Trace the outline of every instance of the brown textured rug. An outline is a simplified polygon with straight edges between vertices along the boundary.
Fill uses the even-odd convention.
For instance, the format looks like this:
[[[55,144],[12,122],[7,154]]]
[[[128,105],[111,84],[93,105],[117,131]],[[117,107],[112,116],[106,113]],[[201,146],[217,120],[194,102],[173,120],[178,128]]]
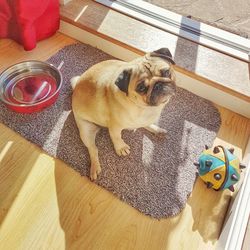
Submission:
[[[160,138],[141,128],[134,132],[130,131],[123,131],[123,138],[131,147],[131,154],[126,157],[118,157],[115,153],[107,129],[102,129],[97,136],[97,143],[102,170],[97,183],[143,213],[159,219],[178,214],[184,206],[191,191],[196,177],[196,168],[193,164],[204,148],[205,144],[212,145],[220,125],[220,116],[216,108],[210,102],[178,87],[177,94],[170,102],[163,112],[159,122],[160,126],[168,130],[167,138]],[[71,93],[70,78],[83,72],[95,63],[113,58],[100,50],[84,44],[76,44],[67,46],[47,60],[57,66],[63,61],[64,63],[61,69],[64,80],[63,88],[56,103],[51,107],[39,113],[29,114],[20,114],[12,112],[0,102],[0,121],[41,147],[51,155],[60,158],[71,166],[82,175],[89,176],[89,158],[87,150],[81,141],[78,132],[71,110]]]

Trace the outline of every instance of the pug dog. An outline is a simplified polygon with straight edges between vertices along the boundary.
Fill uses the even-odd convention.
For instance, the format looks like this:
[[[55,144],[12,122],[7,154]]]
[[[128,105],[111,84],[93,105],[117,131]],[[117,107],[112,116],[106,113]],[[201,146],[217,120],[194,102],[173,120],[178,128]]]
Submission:
[[[116,153],[120,156],[127,156],[130,152],[130,146],[125,143],[121,136],[122,129],[131,129],[144,128],[155,134],[164,134],[167,132],[155,124],[160,116],[162,110],[169,100],[176,92],[175,76],[173,66],[175,63],[168,48],[162,48],[129,62],[114,60],[109,60],[98,63],[90,68],[80,76],[72,78],[71,82],[73,90],[72,101],[72,108],[76,123],[78,127],[81,139],[88,149],[91,162],[90,171],[90,176],[91,180],[95,180],[101,171],[101,168],[98,157],[98,150],[95,143],[96,135],[100,128],[107,127]]]

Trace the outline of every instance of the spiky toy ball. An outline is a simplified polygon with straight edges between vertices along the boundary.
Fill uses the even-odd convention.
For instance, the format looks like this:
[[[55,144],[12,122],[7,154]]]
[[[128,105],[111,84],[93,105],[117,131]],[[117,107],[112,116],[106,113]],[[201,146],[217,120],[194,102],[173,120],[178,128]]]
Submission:
[[[226,149],[222,146],[215,146],[213,149],[206,146],[206,149],[204,150],[199,158],[199,163],[194,164],[198,167],[199,176],[206,184],[208,188],[212,188],[217,191],[221,190],[228,189],[233,192],[235,187],[233,185],[237,183],[240,179],[240,175],[241,169],[246,167],[242,164],[241,164],[238,158],[234,154],[233,156],[234,148]]]

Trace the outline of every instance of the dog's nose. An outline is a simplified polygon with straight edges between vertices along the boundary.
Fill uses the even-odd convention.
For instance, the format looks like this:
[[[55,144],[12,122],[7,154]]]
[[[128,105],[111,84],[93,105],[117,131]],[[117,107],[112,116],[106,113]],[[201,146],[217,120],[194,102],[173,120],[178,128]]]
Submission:
[[[176,91],[176,87],[175,82],[172,81],[166,82],[159,81],[155,83],[153,88],[152,91],[153,92],[155,92],[155,94],[159,94],[161,93],[166,94],[170,94],[170,95],[175,93]]]

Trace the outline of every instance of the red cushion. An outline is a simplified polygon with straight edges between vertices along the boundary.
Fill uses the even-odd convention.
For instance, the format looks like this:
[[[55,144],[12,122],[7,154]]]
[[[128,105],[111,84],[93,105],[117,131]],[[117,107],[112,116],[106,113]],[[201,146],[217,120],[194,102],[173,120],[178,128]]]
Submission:
[[[36,46],[36,42],[52,35],[58,30],[59,26],[60,17],[59,16],[59,1],[57,0],[0,0],[0,37],[5,38],[11,38],[23,45],[25,50],[31,50]]]
[[[11,10],[9,5],[7,1],[8,0],[0,0],[0,37],[7,37],[8,33],[8,24],[12,16]]]

